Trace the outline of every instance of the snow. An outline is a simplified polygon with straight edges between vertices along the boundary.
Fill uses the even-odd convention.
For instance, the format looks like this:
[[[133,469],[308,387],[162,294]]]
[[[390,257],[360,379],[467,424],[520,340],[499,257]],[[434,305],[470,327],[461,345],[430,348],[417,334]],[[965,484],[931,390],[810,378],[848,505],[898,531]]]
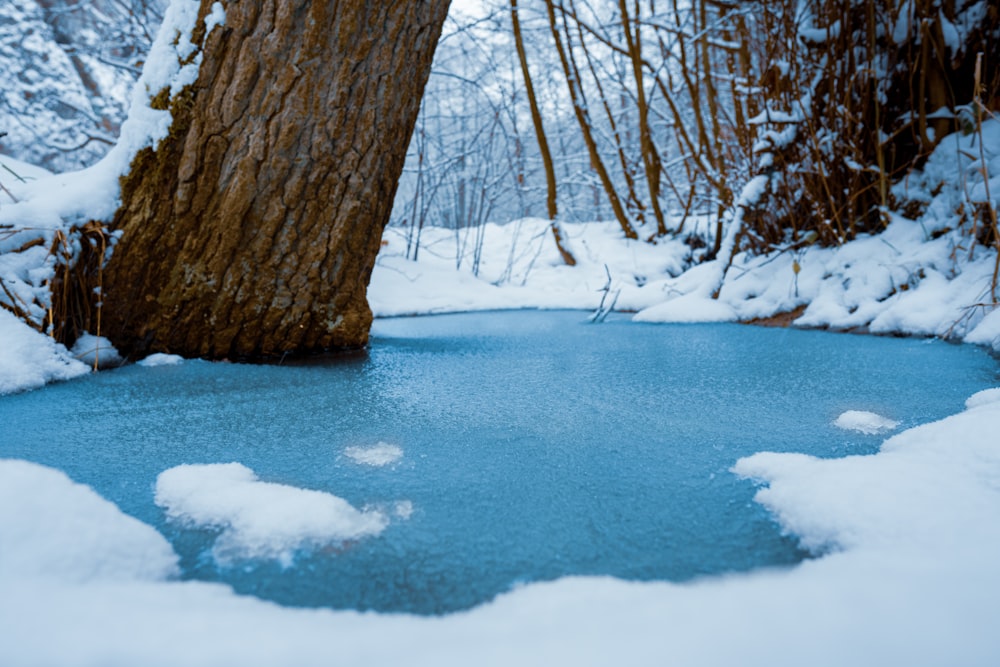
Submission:
[[[351,446],[344,449],[344,454],[355,463],[374,467],[382,467],[396,462],[402,458],[404,452],[399,446],[383,442],[379,442],[374,445],[368,446]]]
[[[868,411],[848,410],[841,414],[833,423],[838,428],[855,431],[869,435],[878,434],[895,429],[899,424],[898,422]]]
[[[66,349],[51,338],[31,329],[8,311],[0,309],[0,341],[4,342],[0,348],[0,396],[7,394],[38,388],[51,381],[67,380],[89,373],[89,367],[72,357]]]
[[[84,333],[76,341],[69,353],[89,367],[104,369],[118,366],[123,363],[123,359],[117,350],[107,338]]]
[[[138,365],[145,367],[155,367],[183,364],[184,358],[178,355],[161,353],[154,353],[137,362]]]
[[[993,403],[1000,402],[1000,388],[993,388],[980,391],[968,398],[966,402],[966,409],[971,409],[986,405]]]
[[[381,512],[361,512],[341,498],[325,492],[260,481],[252,470],[238,463],[227,464],[181,465],[162,472],[156,480],[155,503],[164,509],[168,518],[185,526],[221,530],[212,553],[221,565],[240,559],[261,558],[277,560],[290,565],[296,550],[337,544],[379,534],[389,522]]]
[[[170,544],[154,529],[123,513],[88,487],[72,482],[63,472],[25,461],[0,459],[0,591],[7,579],[37,577],[75,584],[97,581],[151,581],[165,579],[178,574],[177,559]]]

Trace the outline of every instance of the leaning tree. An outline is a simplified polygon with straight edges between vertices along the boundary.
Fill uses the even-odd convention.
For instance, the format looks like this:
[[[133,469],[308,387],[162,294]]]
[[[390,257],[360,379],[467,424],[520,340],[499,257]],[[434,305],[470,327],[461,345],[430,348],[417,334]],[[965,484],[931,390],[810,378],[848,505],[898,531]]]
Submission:
[[[225,0],[225,22],[205,35],[205,17],[211,13],[214,0],[202,0],[193,42],[200,45],[203,59],[195,81],[172,95],[168,89],[154,97],[154,107],[171,110],[170,134],[154,148],[141,151],[122,180],[122,203],[111,226],[121,236],[103,273],[102,332],[126,353],[168,352],[211,358],[255,358],[364,346],[372,317],[365,295],[391,205],[449,0]]]

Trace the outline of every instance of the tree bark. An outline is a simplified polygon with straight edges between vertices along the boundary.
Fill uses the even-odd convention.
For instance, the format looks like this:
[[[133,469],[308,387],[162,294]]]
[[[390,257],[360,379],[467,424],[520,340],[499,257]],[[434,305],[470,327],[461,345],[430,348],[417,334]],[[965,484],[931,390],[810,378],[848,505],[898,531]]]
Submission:
[[[253,359],[365,346],[372,317],[365,292],[392,203],[449,0],[366,1],[362,0],[242,0],[225,3],[226,22],[205,39],[198,79],[168,102],[173,118],[169,135],[155,149],[139,152],[122,184],[122,204],[112,225],[123,233],[104,275],[104,332],[124,352],[134,355],[158,351],[208,358]],[[206,16],[214,0],[201,0],[201,17]]]

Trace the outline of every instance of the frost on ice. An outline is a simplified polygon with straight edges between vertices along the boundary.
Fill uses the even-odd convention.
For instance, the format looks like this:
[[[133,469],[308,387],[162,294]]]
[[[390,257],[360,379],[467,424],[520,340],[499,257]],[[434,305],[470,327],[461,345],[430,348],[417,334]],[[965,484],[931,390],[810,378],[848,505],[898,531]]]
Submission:
[[[877,434],[893,430],[898,426],[898,422],[869,411],[848,410],[841,414],[833,423],[838,428],[855,431],[869,435]]]
[[[382,467],[396,462],[403,457],[403,451],[399,446],[383,442],[379,442],[374,445],[368,446],[352,446],[348,447],[344,450],[344,454],[356,464],[377,467]]]
[[[238,463],[199,465],[180,465],[159,474],[156,484],[155,503],[164,509],[168,518],[188,526],[221,531],[212,550],[217,561],[224,564],[238,559],[276,559],[289,565],[296,550],[336,544],[379,534],[388,524],[387,516],[377,511],[360,511],[341,498],[325,492],[260,481],[252,470]]]

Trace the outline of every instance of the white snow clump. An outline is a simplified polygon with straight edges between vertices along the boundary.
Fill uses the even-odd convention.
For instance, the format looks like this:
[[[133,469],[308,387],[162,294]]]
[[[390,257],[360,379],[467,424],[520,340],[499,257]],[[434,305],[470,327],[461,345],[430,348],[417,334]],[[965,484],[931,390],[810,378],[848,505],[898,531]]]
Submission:
[[[123,364],[123,359],[110,340],[104,337],[85,333],[76,340],[69,353],[89,367],[106,368]]]
[[[351,459],[355,464],[377,467],[385,466],[397,462],[403,455],[403,451],[399,446],[383,442],[379,442],[374,445],[368,446],[353,446],[347,447],[344,451],[344,455]]]
[[[213,549],[213,557],[222,565],[237,559],[274,559],[289,566],[297,549],[331,545],[379,534],[388,524],[387,516],[377,511],[361,512],[343,499],[329,493],[260,481],[252,470],[239,463],[182,465],[169,469],[159,475],[156,484],[155,503],[165,509],[168,519],[194,527],[222,530]]]
[[[154,353],[139,361],[137,365],[145,367],[155,367],[181,364],[185,359],[181,356],[172,354]]]
[[[855,431],[868,435],[874,435],[895,429],[900,423],[872,412],[853,410],[848,410],[841,414],[832,424],[838,428]]]

